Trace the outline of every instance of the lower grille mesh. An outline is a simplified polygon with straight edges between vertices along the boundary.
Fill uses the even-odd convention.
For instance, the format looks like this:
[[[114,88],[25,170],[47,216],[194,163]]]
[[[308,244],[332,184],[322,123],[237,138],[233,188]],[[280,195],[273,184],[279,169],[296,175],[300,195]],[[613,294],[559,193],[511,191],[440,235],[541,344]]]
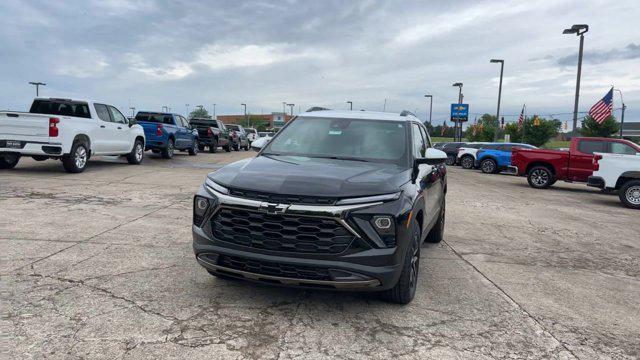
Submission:
[[[218,265],[233,269],[259,274],[297,279],[314,280],[331,280],[328,269],[315,267],[292,265],[271,262],[252,260],[243,258],[221,255],[218,260]]]

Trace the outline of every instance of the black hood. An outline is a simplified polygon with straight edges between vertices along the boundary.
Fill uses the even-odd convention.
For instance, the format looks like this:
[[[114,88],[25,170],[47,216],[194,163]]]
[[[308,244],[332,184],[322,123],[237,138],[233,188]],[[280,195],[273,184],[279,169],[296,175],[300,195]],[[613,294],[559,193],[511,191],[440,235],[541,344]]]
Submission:
[[[309,196],[335,197],[337,198],[376,195],[397,192],[403,184],[410,180],[410,170],[393,164],[288,156],[258,156],[258,157],[242,160],[228,165],[215,172],[209,174],[208,177],[217,183],[227,187],[275,194]]]

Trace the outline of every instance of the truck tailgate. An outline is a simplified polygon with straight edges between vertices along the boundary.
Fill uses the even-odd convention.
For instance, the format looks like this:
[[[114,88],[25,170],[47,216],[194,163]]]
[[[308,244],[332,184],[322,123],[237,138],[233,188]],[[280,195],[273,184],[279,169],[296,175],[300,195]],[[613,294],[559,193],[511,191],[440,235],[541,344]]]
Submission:
[[[15,112],[0,112],[0,137],[7,139],[11,139],[31,141],[36,141],[36,139],[42,141],[49,141],[49,115],[44,115]]]

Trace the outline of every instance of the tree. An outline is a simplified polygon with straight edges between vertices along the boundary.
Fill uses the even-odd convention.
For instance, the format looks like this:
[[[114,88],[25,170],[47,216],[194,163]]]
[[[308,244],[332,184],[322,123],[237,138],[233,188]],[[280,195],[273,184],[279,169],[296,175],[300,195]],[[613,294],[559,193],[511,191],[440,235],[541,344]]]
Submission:
[[[495,138],[496,134],[499,130],[499,123],[496,117],[487,113],[483,114],[477,122],[477,123],[472,125],[467,129],[466,133],[466,137],[469,141],[474,142],[478,141],[481,142],[493,142]]]
[[[518,143],[522,142],[522,127],[518,126],[518,124],[516,123],[509,123],[505,125],[505,130],[504,128],[505,134],[510,134],[510,141],[513,142],[518,142]]]
[[[521,127],[517,123],[513,123],[505,125],[505,133],[509,134],[512,142],[522,142],[537,146],[542,146],[558,134],[562,124],[558,119],[546,119],[535,116],[532,118],[525,118]]]
[[[619,125],[613,116],[607,117],[602,123],[598,123],[595,119],[590,116],[586,116],[582,121],[581,135],[587,137],[610,137],[619,131]]]
[[[192,111],[189,115],[189,118],[210,118],[210,116],[207,110],[203,107],[198,107]]]

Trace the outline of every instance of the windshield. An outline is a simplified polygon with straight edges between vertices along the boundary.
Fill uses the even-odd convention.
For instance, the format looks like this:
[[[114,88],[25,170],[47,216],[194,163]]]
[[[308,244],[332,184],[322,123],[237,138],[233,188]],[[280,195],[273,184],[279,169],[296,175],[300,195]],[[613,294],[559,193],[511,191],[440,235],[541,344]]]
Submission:
[[[233,130],[238,131],[239,129],[240,128],[236,125],[230,124],[225,125],[230,129]]]
[[[267,146],[262,154],[288,155],[355,160],[388,162],[399,163],[404,162],[407,152],[406,148],[407,140],[407,128],[405,122],[374,120],[323,118],[312,118],[298,117],[280,132]]]

